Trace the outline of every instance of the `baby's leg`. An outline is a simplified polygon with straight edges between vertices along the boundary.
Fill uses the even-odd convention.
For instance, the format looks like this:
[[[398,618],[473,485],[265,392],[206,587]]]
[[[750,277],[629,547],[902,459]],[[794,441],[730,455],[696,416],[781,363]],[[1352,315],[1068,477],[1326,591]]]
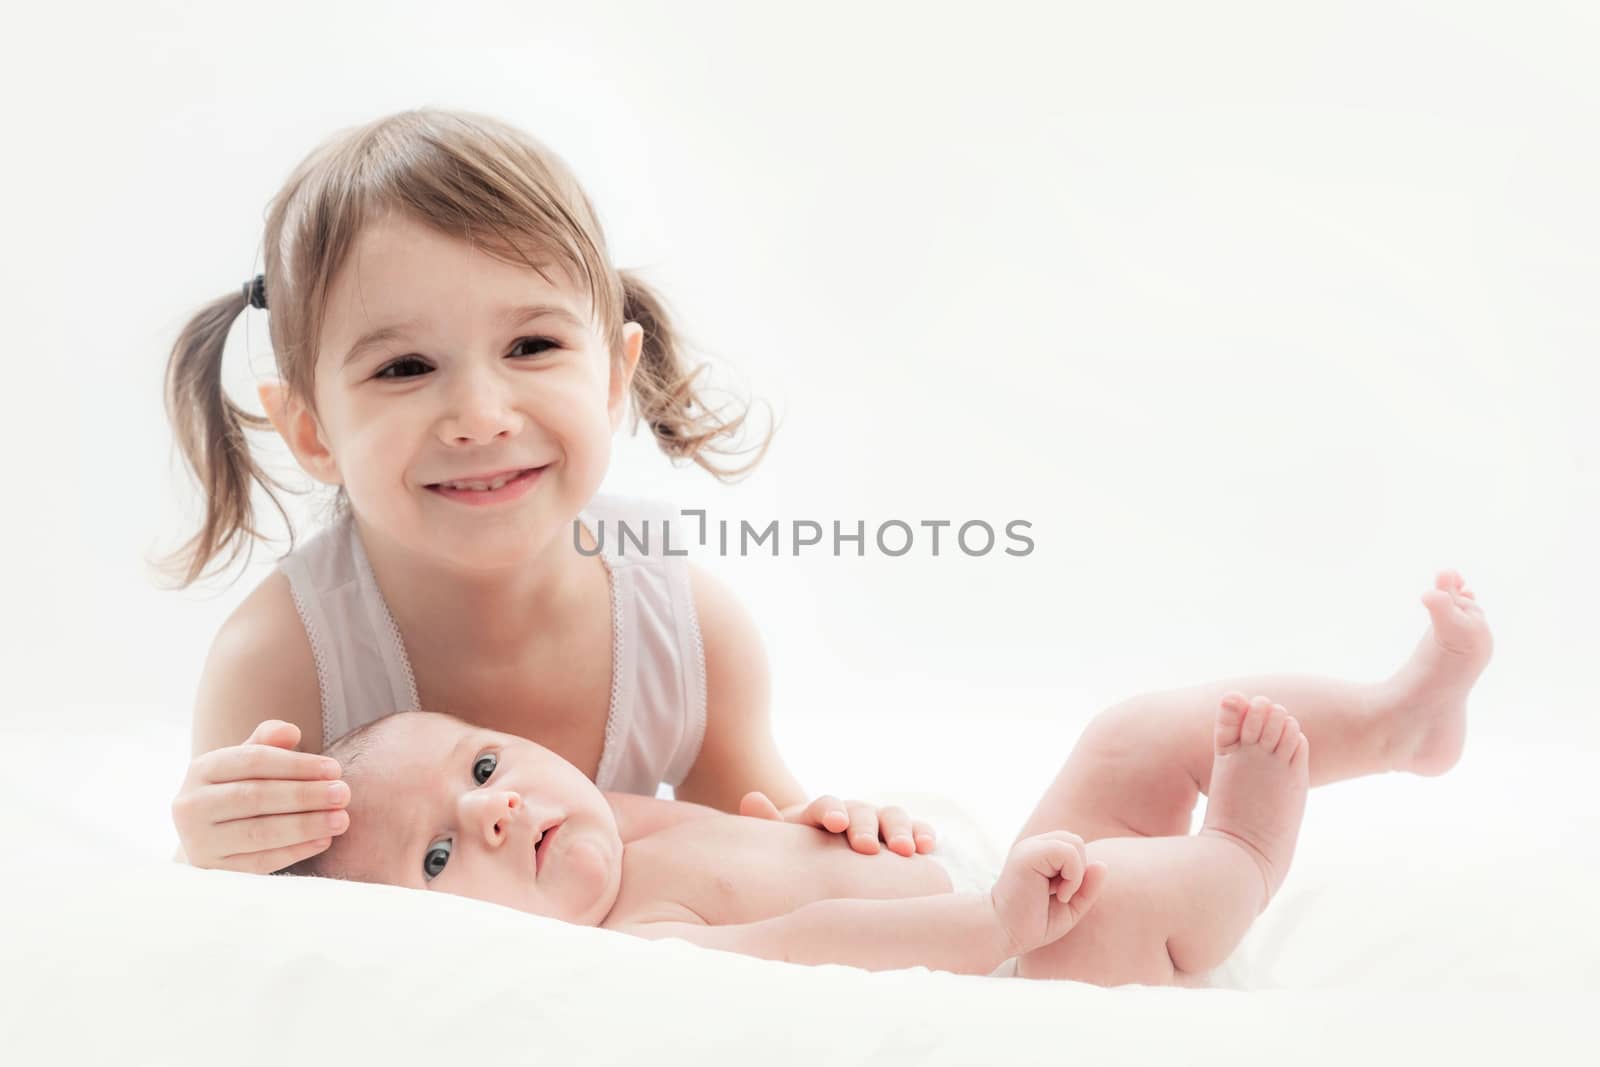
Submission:
[[[1395,769],[1430,775],[1442,773],[1457,762],[1464,743],[1467,693],[1491,656],[1492,639],[1480,608],[1456,572],[1445,571],[1422,597],[1432,623],[1407,662],[1384,682],[1370,685],[1301,675],[1244,677],[1141,695],[1103,711],[1084,731],[1056,780],[1018,836],[1066,828],[1090,841],[1103,837],[1187,835],[1198,795],[1209,791],[1212,761],[1211,730],[1215,707],[1228,693],[1266,693],[1292,711],[1317,752],[1311,786]]]
[[[1066,936],[1019,958],[1017,972],[1021,977],[1070,979],[1104,984],[1170,984],[1212,969],[1229,956],[1282,883],[1290,865],[1304,809],[1310,745],[1281,705],[1227,698],[1214,719],[1212,787],[1203,828],[1194,837],[1108,838],[1088,843],[1087,858],[1107,864],[1106,883],[1094,907]]]

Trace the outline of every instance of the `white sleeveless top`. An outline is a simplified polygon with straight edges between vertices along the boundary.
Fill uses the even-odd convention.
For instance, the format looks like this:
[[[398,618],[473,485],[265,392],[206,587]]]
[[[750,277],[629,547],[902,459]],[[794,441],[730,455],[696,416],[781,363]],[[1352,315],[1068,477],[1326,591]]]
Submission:
[[[686,558],[664,553],[664,524],[670,513],[658,505],[637,499],[596,496],[579,516],[597,543],[609,578],[612,624],[612,684],[604,745],[595,781],[600,790],[656,795],[661,784],[679,785],[698,756],[706,721],[706,679],[702,638],[694,606]],[[324,749],[341,735],[391,712],[419,709],[417,690],[401,634],[378,587],[352,518],[347,514],[280,560],[313,652],[320,691]],[[641,551],[637,534],[648,530],[648,551]],[[626,522],[633,537],[622,539],[617,520]]]

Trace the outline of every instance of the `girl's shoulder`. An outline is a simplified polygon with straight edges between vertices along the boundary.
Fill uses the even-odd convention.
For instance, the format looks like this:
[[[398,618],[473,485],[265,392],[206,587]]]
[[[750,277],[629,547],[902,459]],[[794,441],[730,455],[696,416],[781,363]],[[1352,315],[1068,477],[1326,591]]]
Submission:
[[[287,577],[276,568],[251,591],[222,624],[211,643],[198,688],[194,719],[194,754],[242,742],[262,720],[277,719],[295,724],[301,731],[300,751],[319,752],[322,746],[322,710],[318,677],[311,646],[299,617]]]

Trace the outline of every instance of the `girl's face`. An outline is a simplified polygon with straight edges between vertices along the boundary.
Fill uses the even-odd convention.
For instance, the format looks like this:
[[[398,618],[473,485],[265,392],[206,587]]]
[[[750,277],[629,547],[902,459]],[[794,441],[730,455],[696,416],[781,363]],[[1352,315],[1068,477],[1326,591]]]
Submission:
[[[525,266],[510,264],[395,213],[366,227],[332,285],[316,365],[314,429],[302,429],[299,457],[315,477],[346,488],[353,509],[366,523],[408,548],[472,569],[497,569],[525,559],[569,523],[598,490],[609,461],[611,432],[619,425],[643,333],[638,323],[625,324],[621,366],[606,349],[586,294],[556,267],[546,267],[556,286]],[[492,482],[511,472],[525,472],[503,490],[481,493],[444,483]]]

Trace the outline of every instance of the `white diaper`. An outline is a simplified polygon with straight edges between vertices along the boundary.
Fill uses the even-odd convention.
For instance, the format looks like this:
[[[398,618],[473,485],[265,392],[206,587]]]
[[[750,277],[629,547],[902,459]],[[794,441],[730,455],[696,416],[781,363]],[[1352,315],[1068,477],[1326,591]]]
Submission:
[[[953,892],[989,892],[997,881],[1002,861],[996,858],[987,840],[978,835],[975,827],[965,823],[947,824],[938,826],[935,851],[924,854],[939,863],[949,875]],[[1017,968],[1016,957],[1011,957],[990,973],[991,977],[1015,977]]]
[[[951,828],[939,827],[935,850],[925,855],[939,863],[949,875],[954,892],[990,891],[998,878],[999,868],[991,862],[986,849],[980,851],[961,835],[951,832]]]

